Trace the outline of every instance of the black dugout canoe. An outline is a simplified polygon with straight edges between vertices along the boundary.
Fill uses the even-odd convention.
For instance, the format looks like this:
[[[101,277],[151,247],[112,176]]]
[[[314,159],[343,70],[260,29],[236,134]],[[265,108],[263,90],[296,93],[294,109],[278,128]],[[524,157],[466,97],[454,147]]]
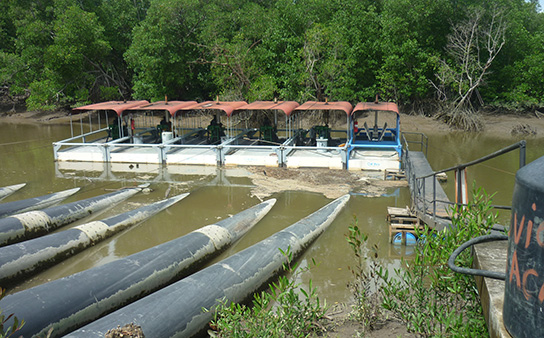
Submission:
[[[84,217],[112,206],[131,197],[150,184],[142,184],[137,187],[127,188],[114,192],[70,203],[41,210],[32,211],[23,213],[0,219],[0,246],[11,244],[38,237],[48,233],[62,226],[83,218]]]
[[[55,264],[107,238],[129,227],[139,223],[147,219],[177,202],[189,195],[189,192],[148,205],[99,221],[95,221],[77,226],[70,229],[20,243],[0,248],[0,285],[4,286],[16,280],[20,280]]]
[[[24,318],[26,323],[17,334],[27,337],[45,336],[49,329],[53,328],[51,338],[58,337],[82,326],[108,313],[176,281],[186,276],[237,241],[269,212],[276,200],[271,199],[214,224],[203,227],[179,238],[118,260],[76,274],[7,296],[0,301],[0,308],[6,313],[15,313],[18,318]]]
[[[25,183],[21,183],[23,184],[12,185],[4,187],[0,187],[0,200],[10,195],[16,191],[22,188],[27,184]]]
[[[79,188],[75,188],[66,190],[42,196],[16,201],[4,203],[0,204],[0,217],[4,217],[33,210],[37,210],[42,209],[61,202],[62,201],[75,193],[81,189]]]
[[[234,302],[240,302],[259,289],[267,281],[281,271],[283,265],[287,259],[278,249],[286,251],[289,247],[295,256],[301,253],[326,229],[349,200],[349,195],[345,195],[298,222],[258,243],[228,258],[124,307],[69,334],[65,337],[104,337],[108,330],[129,323],[133,323],[142,327],[143,333],[155,338],[172,337],[191,337],[205,330],[207,324],[212,318],[212,312],[203,312],[202,308],[210,309],[217,305],[218,299],[224,299]]]

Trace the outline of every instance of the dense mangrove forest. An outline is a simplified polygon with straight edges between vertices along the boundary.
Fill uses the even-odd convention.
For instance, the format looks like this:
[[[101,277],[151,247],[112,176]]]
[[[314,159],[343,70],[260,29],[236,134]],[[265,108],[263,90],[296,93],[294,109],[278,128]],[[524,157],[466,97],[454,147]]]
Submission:
[[[152,100],[171,99],[271,100],[368,101],[379,95],[381,100],[394,100],[407,112],[440,114],[448,123],[468,129],[479,129],[479,121],[471,117],[484,110],[537,114],[544,103],[544,15],[536,0],[153,0],[1,0],[0,5],[0,95],[4,105],[24,103],[29,110],[51,110],[105,100],[142,99]]]

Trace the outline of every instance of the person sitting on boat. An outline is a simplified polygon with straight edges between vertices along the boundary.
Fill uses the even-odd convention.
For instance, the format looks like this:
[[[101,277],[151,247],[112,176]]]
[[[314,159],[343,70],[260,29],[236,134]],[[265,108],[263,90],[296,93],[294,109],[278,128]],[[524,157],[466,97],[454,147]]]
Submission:
[[[277,135],[277,130],[276,126],[272,125],[270,120],[267,116],[260,127],[260,131],[261,139],[265,141],[278,143],[279,139]]]
[[[164,116],[157,127],[160,131],[160,132],[167,131],[171,131],[171,124],[168,122],[167,122],[165,117]]]
[[[109,126],[108,131],[108,138],[112,137],[110,138],[113,140],[118,139],[119,137],[119,126],[118,122],[119,122],[117,117],[114,117],[113,121],[112,122]]]
[[[207,136],[209,144],[213,144],[221,142],[220,141],[222,136],[225,136],[224,128],[221,122],[218,122],[217,117],[218,116],[214,116],[210,123],[210,124],[207,128],[208,136]]]

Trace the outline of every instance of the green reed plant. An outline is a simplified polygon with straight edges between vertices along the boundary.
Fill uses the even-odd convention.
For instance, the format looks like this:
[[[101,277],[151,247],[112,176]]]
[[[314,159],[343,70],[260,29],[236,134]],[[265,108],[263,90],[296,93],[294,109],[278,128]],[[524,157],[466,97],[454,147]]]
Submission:
[[[291,279],[284,275],[280,276],[277,281],[270,284],[268,293],[264,291],[253,295],[252,306],[222,301],[216,310],[211,326],[215,332],[212,334],[218,337],[306,337],[312,334],[321,332],[323,329],[319,322],[324,316],[327,308],[326,303],[321,303],[311,279],[307,290],[294,281],[301,274],[307,271],[311,268],[299,268],[298,263],[293,265],[293,255],[288,247],[286,252],[280,250],[287,260],[283,267],[284,271],[294,275]],[[317,265],[312,258],[312,265]]]
[[[355,257],[355,264],[352,266],[348,266],[348,270],[353,274],[354,280],[348,283],[348,287],[351,291],[354,297],[354,301],[353,310],[350,315],[351,319],[355,320],[362,323],[365,330],[371,330],[382,317],[382,310],[380,305],[379,290],[379,276],[377,273],[379,266],[377,261],[378,255],[378,249],[377,245],[368,248],[366,244],[369,237],[361,231],[358,226],[358,220],[355,216],[352,223],[348,228],[348,232],[346,239]]]
[[[448,268],[447,261],[452,252],[463,243],[475,237],[485,234],[493,225],[497,216],[491,205],[491,199],[482,188],[473,191],[473,200],[465,207],[454,208],[452,216],[452,226],[439,233],[431,231],[428,227],[421,233],[417,234],[422,241],[417,247],[415,256],[412,261],[403,260],[402,268],[395,271],[397,276],[391,277],[386,270],[380,269],[379,274],[384,284],[382,291],[384,308],[391,311],[399,318],[407,324],[409,330],[425,337],[438,336],[471,337],[487,336],[487,330],[481,307],[474,277],[455,273]],[[472,255],[466,250],[457,260],[457,266],[472,267]]]

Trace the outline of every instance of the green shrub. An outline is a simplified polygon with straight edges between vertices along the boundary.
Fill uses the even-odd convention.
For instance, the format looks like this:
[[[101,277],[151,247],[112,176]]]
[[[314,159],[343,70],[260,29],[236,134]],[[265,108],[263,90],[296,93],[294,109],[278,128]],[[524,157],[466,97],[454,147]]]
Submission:
[[[451,253],[463,243],[475,237],[485,234],[494,223],[497,216],[492,210],[491,199],[482,189],[474,192],[473,201],[465,207],[453,211],[452,225],[449,229],[436,233],[427,228],[418,236],[425,239],[418,246],[413,261],[403,261],[403,268],[397,270],[394,278],[390,276],[387,271],[380,269],[379,273],[384,283],[382,291],[384,308],[391,311],[407,324],[409,330],[426,337],[436,336],[476,337],[488,336],[474,277],[455,273],[448,268],[447,261]],[[469,251],[465,251],[457,260],[457,266],[472,267],[472,257]]]
[[[323,329],[319,323],[326,311],[326,304],[321,303],[310,279],[308,291],[292,280],[297,280],[297,276],[309,269],[298,269],[298,264],[292,265],[293,257],[289,249],[285,252],[280,250],[287,258],[287,262],[284,266],[285,272],[294,273],[294,277],[290,280],[287,276],[280,276],[277,281],[269,285],[270,289],[269,293],[264,291],[254,295],[252,307],[223,300],[217,308],[211,325],[215,332],[215,337],[306,337],[311,334],[319,332]]]
[[[378,257],[378,248],[376,244],[369,249],[365,246],[368,236],[360,231],[357,218],[354,217],[353,223],[348,228],[348,232],[346,239],[355,256],[355,263],[354,267],[348,266],[348,270],[353,274],[354,280],[348,283],[348,288],[352,291],[355,303],[353,306],[353,310],[350,315],[351,319],[362,323],[365,330],[372,330],[377,322],[382,319],[382,310],[380,306],[379,277],[377,273],[379,270],[379,265],[376,260]]]

